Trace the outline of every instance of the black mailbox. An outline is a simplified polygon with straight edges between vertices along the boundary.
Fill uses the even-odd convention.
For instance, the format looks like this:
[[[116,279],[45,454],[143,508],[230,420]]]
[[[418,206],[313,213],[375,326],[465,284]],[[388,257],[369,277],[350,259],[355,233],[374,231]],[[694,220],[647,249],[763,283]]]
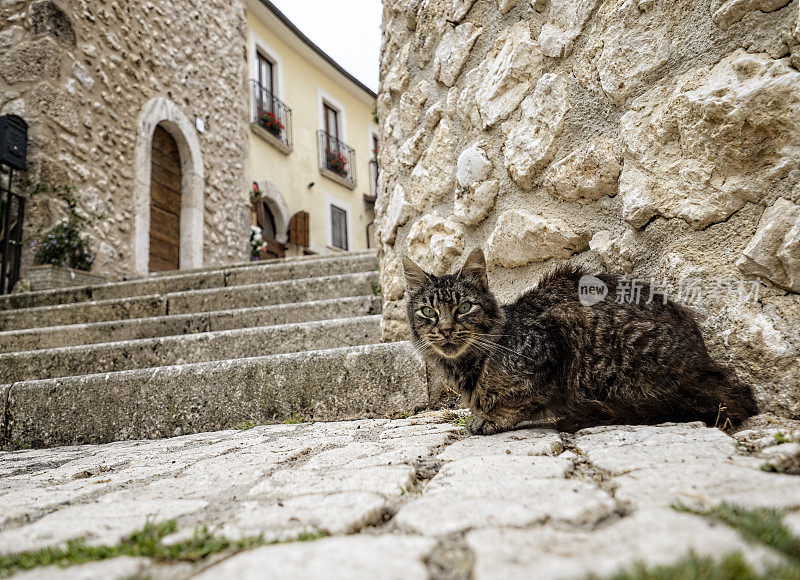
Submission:
[[[25,171],[27,168],[26,162],[27,136],[28,125],[22,118],[16,115],[4,115],[0,117],[0,163],[5,164],[14,169]]]

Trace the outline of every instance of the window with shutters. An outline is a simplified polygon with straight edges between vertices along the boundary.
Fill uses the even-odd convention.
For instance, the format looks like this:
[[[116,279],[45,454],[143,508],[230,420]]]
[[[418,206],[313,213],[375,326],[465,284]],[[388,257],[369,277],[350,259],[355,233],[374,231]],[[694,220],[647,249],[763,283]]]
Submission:
[[[344,250],[348,250],[347,211],[332,204],[330,206],[331,232],[331,245]]]

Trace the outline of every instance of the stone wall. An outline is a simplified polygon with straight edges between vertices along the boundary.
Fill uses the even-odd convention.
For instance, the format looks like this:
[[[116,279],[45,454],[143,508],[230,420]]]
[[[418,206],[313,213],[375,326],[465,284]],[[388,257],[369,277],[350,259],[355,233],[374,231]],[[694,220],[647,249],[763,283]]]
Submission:
[[[742,376],[755,384],[764,409],[800,418],[800,30],[797,0],[385,0],[379,107],[382,134],[379,218],[384,304],[383,334],[386,341],[405,337],[404,284],[399,256],[407,254],[436,275],[454,269],[467,249],[484,246],[490,265],[490,283],[503,299],[510,300],[552,266],[565,260],[643,280],[664,282],[673,294],[680,290],[699,315],[713,355],[732,364]],[[748,294],[760,278],[758,300]]]
[[[137,212],[133,197],[141,171],[136,162],[137,133],[145,105],[159,97],[174,104],[193,131],[196,117],[205,123],[205,132],[196,134],[202,160],[202,194],[205,210],[196,223],[203,233],[202,258],[206,264],[219,264],[248,258],[248,201],[244,166],[247,156],[247,107],[244,86],[246,31],[244,1],[161,0],[154,2],[92,0],[26,1],[8,0],[0,4],[0,114],[17,113],[30,124],[30,169],[26,177],[32,184],[71,185],[79,199],[78,212],[87,219],[98,218],[90,230],[91,246],[97,257],[92,270],[116,278],[135,271],[134,224]],[[54,225],[63,214],[60,204],[47,195],[36,194],[29,205],[26,241],[31,241],[39,227]],[[26,243],[26,262],[31,258],[30,246]]]

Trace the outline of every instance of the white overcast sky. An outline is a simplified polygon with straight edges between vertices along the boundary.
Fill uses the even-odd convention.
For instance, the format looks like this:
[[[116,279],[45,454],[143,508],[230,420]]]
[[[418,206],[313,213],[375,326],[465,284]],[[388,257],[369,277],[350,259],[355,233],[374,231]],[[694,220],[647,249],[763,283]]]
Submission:
[[[302,32],[350,73],[368,87],[377,92],[380,44],[381,37],[380,28],[382,13],[382,5],[380,0],[271,0],[273,4],[291,20]]]

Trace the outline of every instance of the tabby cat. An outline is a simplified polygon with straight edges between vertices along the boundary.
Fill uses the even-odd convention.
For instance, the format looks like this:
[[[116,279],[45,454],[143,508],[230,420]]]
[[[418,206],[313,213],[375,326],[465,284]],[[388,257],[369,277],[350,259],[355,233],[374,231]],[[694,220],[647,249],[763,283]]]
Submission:
[[[729,419],[734,423],[758,412],[751,388],[737,380],[734,374],[711,359],[691,312],[656,293],[650,301],[648,288],[643,288],[639,302],[617,302],[618,277],[604,273],[596,277],[608,286],[608,297],[588,307],[579,300],[579,280],[586,274],[576,266],[564,265],[544,276],[538,285],[528,290],[513,303],[501,306],[489,289],[484,254],[478,248],[469,255],[458,274],[438,276],[428,274],[407,257],[403,261],[408,293],[407,310],[414,342],[428,362],[438,366],[459,391],[473,414],[468,428],[472,433],[489,434],[505,431],[527,422],[555,421],[558,429],[568,431],[604,424],[651,424],[660,422],[701,420],[712,425]]]

